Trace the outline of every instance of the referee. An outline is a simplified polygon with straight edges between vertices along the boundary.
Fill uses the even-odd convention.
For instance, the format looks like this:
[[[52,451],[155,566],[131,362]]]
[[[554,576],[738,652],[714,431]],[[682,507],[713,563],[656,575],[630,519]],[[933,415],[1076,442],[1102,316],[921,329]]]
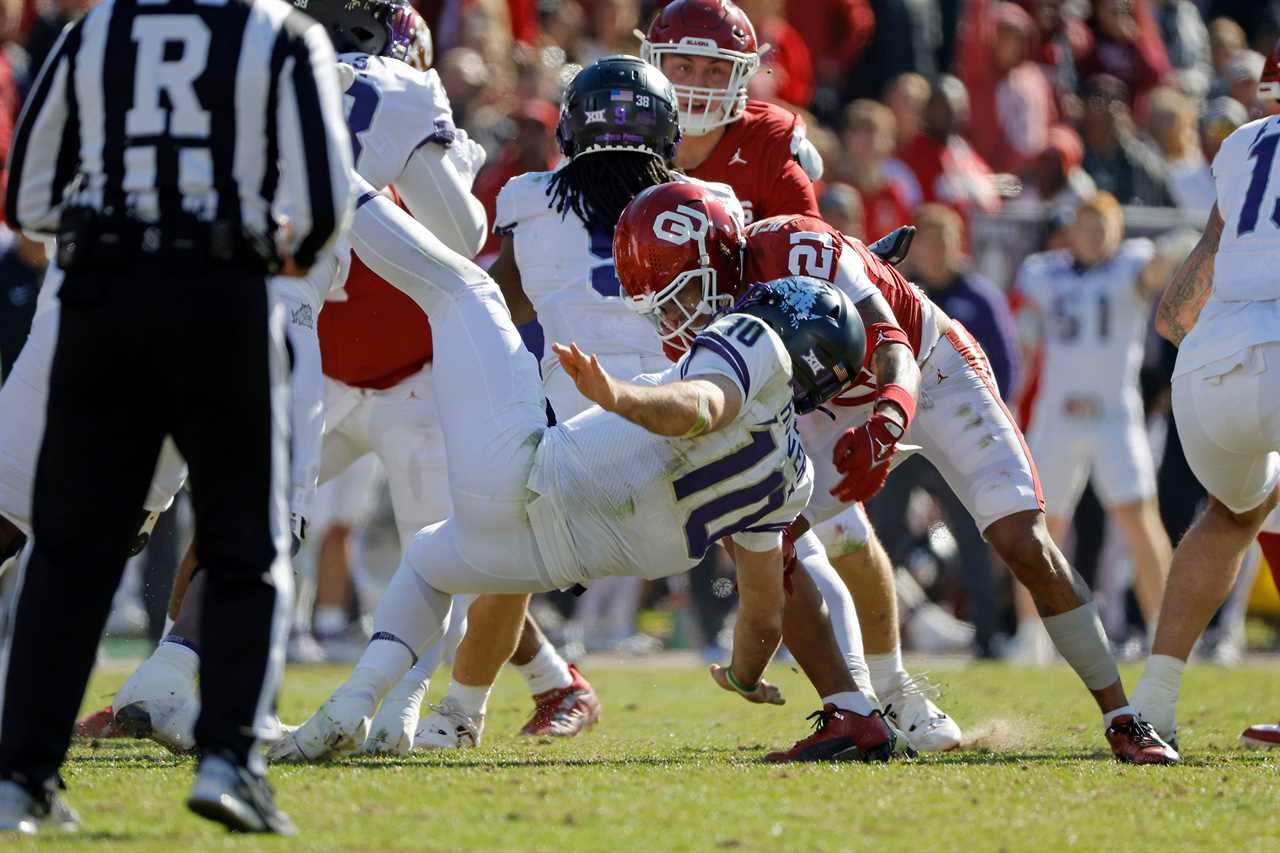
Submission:
[[[274,807],[257,739],[267,733],[284,659],[283,644],[292,601],[287,504],[287,371],[282,312],[268,305],[266,281],[271,274],[302,275],[350,218],[350,154],[331,43],[322,28],[281,0],[106,0],[64,30],[30,92],[13,137],[6,202],[9,223],[31,234],[57,237],[56,262],[65,270],[58,341],[51,369],[46,428],[35,475],[32,556],[17,580],[10,643],[0,655],[0,830],[75,829],[77,816],[59,797],[59,771],[142,504],[163,438],[171,434],[189,465],[200,563],[208,574],[202,614],[208,629],[200,676],[202,711],[195,730],[201,758],[188,807],[237,831],[293,832],[289,818]]]

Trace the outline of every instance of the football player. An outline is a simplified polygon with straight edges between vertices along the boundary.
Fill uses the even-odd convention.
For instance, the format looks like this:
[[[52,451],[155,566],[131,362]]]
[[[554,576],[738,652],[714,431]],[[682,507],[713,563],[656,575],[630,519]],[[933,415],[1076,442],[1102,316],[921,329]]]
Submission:
[[[1148,442],[1138,376],[1152,302],[1163,286],[1168,269],[1156,259],[1156,246],[1148,239],[1124,239],[1123,211],[1112,194],[1100,191],[1078,209],[1069,232],[1069,248],[1029,256],[1015,279],[1021,302],[1035,322],[1021,324],[1042,361],[1038,390],[1027,440],[1040,471],[1049,533],[1056,542],[1063,542],[1080,495],[1091,476],[1109,516],[1117,523],[1134,558],[1134,590],[1147,625],[1154,627],[1172,550],[1156,505],[1154,463]]]
[[[660,72],[630,56],[605,57],[579,73],[567,89],[557,135],[565,159],[555,171],[528,173],[510,180],[498,197],[496,230],[503,235],[502,250],[490,273],[499,284],[517,325],[539,319],[548,340],[576,340],[582,348],[595,352],[606,372],[621,378],[659,372],[670,364],[651,326],[629,309],[613,271],[613,228],[628,201],[640,190],[670,180],[689,181],[721,199],[733,217],[741,222],[741,211],[729,187],[700,183],[671,171],[669,165],[679,140],[673,91]],[[422,724],[415,745],[431,747],[474,746],[479,739],[487,690],[503,661],[477,644],[472,630],[458,651],[458,666],[468,669],[470,685],[451,685],[450,694]],[[855,612],[847,592],[815,542],[803,563],[826,601],[841,648],[861,689],[871,692]],[[572,735],[595,722],[600,706],[594,695],[579,688],[558,698],[543,721],[536,717],[524,731],[530,734]],[[541,363],[546,396],[558,421],[567,421],[592,406],[553,353]],[[560,691],[572,686],[566,672]],[[531,637],[527,629],[519,645],[525,646]]]
[[[1280,256],[1280,164],[1275,156],[1280,145],[1280,116],[1272,115],[1241,126],[1225,139],[1212,164],[1217,199],[1199,242],[1172,278],[1156,310],[1156,329],[1179,348],[1172,381],[1173,414],[1189,465],[1210,496],[1207,509],[1183,537],[1174,553],[1151,655],[1133,698],[1138,708],[1166,738],[1176,736],[1176,706],[1183,668],[1194,644],[1233,587],[1244,554],[1277,503],[1280,465],[1280,286],[1274,271]],[[1269,55],[1258,86],[1259,101],[1271,107],[1280,101],[1280,42]],[[1246,741],[1266,732],[1272,727],[1245,731]]]
[[[378,454],[387,469],[398,533],[406,543],[418,529],[448,516],[449,499],[432,377],[430,326],[417,305],[369,271],[344,249],[340,259],[353,265],[344,287],[319,315],[324,363],[324,448],[310,457],[324,482],[370,451]],[[409,65],[431,58],[425,26],[407,5],[387,1],[350,6],[336,0],[312,0],[306,10],[325,24],[339,53],[357,172],[380,188],[394,182],[397,191],[438,228],[442,241],[458,252],[473,254],[484,240],[485,215],[468,188],[484,154],[453,126],[448,100],[434,71]],[[199,712],[194,680],[199,665],[199,574],[187,586],[179,579],[177,622],[154,653],[123,685],[114,702],[116,721],[126,733],[151,737],[176,751],[190,748],[191,723]],[[405,702],[413,717],[382,729],[398,732],[408,745],[417,721],[418,702]]]
[[[732,664],[711,669],[719,686],[754,702],[781,703],[779,690],[762,679],[793,607],[805,596],[786,596],[781,531],[803,507],[811,489],[807,461],[794,428],[794,406],[817,406],[842,389],[862,359],[861,324],[844,297],[826,284],[791,279],[766,288],[707,328],[702,338],[668,370],[634,383],[615,378],[575,345],[552,347],[582,394],[598,404],[567,422],[547,427],[544,394],[536,363],[524,347],[496,284],[483,271],[452,253],[395,206],[376,196],[358,209],[352,244],[364,262],[412,296],[434,320],[438,392],[454,403],[441,411],[453,502],[452,517],[417,534],[377,609],[374,639],[351,676],[310,719],[271,749],[275,759],[311,760],[352,751],[365,742],[375,707],[428,644],[438,639],[450,616],[450,592],[522,594],[589,583],[595,578],[631,573],[654,579],[687,570],[718,540],[729,540],[736,558],[741,602]],[[809,675],[824,698],[820,743],[778,757],[886,760],[901,740],[855,686],[818,607],[802,617],[807,637],[823,647],[822,670]],[[719,206],[701,196],[708,237],[742,245],[741,227]],[[709,297],[719,306],[729,300],[704,279]],[[796,643],[808,671],[810,648]]]
[[[48,381],[58,327],[59,308],[58,293],[64,275],[52,258],[37,298],[37,308],[31,329],[8,380],[0,389],[0,525],[0,573],[14,564],[30,533],[32,487],[43,427]],[[341,275],[345,265],[332,250],[318,259],[305,278],[274,276],[269,282],[270,297],[288,313],[287,338],[291,353],[291,523],[295,552],[304,535],[309,502],[315,490],[322,420],[321,405],[320,354],[313,321],[333,280]],[[172,440],[166,438],[158,458],[151,485],[139,515],[139,531],[131,549],[131,556],[141,552],[160,514],[170,507],[186,479],[186,465]],[[185,560],[195,566],[193,552]]]
[[[664,72],[676,89],[683,138],[675,158],[676,167],[693,178],[729,184],[742,204],[747,222],[779,215],[821,216],[812,183],[821,177],[824,166],[799,117],[780,106],[747,98],[747,83],[760,68],[760,49],[751,20],[730,0],[676,0],[663,8],[642,38],[641,56]],[[854,506],[816,531],[857,604],[872,684],[894,719],[923,751],[945,751],[961,744],[961,732],[957,724],[931,701],[939,690],[922,676],[911,676],[903,665],[893,567],[860,506]]]
[[[694,178],[731,185],[741,203],[748,224],[757,219],[783,214],[820,215],[812,183],[822,178],[822,158],[807,137],[803,120],[785,108],[747,97],[747,84],[760,68],[761,54],[753,24],[731,0],[676,0],[663,8],[644,35],[640,33],[642,58],[656,67],[673,83],[679,103],[679,123],[684,136],[674,161],[677,169]]]
[[[834,283],[853,301],[868,332],[867,357],[850,391],[833,400],[841,414],[834,420],[818,414],[807,419],[804,436],[815,467],[815,491],[795,531],[837,515],[846,504],[871,498],[884,483],[897,452],[918,450],[935,465],[970,511],[983,534],[1032,593],[1058,649],[1094,695],[1102,711],[1106,737],[1117,759],[1138,763],[1173,763],[1179,758],[1130,707],[1089,592],[1047,535],[1035,466],[1018,429],[999,396],[982,350],[959,323],[946,316],[889,264],[815,217],[788,216],[761,220],[749,228],[745,251],[719,240],[696,252],[686,241],[681,251],[654,252],[644,240],[624,241],[620,230],[614,254],[620,281],[658,325],[666,342],[686,340],[689,324],[670,319],[715,315],[716,305],[685,283],[716,281],[722,290],[787,274],[809,275]],[[649,212],[636,226],[637,232],[667,233],[663,223],[687,202],[688,188],[677,183],[646,190],[631,206]]]

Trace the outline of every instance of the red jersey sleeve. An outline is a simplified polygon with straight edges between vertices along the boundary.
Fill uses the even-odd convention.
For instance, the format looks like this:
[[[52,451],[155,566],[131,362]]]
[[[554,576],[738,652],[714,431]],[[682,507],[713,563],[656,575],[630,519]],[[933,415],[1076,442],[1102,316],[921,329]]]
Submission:
[[[807,216],[780,216],[756,222],[747,229],[747,248],[744,269],[744,282],[750,284],[768,281],[792,275],[805,275],[835,284],[838,269],[845,253],[853,253],[855,263],[863,266],[867,278],[887,301],[898,323],[910,340],[914,356],[919,354],[923,329],[923,304],[920,292],[894,267],[869,251],[861,241],[848,237],[820,219]]]

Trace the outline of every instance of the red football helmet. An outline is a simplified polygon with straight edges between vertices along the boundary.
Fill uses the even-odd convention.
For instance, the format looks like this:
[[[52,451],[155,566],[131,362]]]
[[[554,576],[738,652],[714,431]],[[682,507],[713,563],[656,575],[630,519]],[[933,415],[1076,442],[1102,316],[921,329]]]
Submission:
[[[1280,41],[1278,41],[1270,53],[1265,63],[1258,86],[1258,94],[1260,99],[1269,98],[1280,102]]]
[[[715,197],[697,184],[674,182],[654,186],[637,195],[622,213],[614,234],[613,252],[616,273],[631,308],[656,326],[666,354],[675,362],[687,351],[695,336],[718,314],[732,305],[741,291],[742,261],[746,240],[742,226]]]
[[[649,28],[647,37],[642,36],[641,58],[662,70],[662,57],[675,54],[706,57],[729,61],[732,70],[724,88],[675,84],[681,128],[687,135],[704,135],[715,128],[735,122],[745,110],[747,100],[746,85],[759,68],[761,53],[754,29],[748,17],[731,0],[675,0],[662,10]]]

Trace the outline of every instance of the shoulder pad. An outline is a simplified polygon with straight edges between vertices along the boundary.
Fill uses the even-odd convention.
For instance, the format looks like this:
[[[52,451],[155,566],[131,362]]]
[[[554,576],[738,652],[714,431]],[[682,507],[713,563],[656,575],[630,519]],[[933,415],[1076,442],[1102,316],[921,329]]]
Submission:
[[[1037,253],[1029,256],[1024,260],[1019,269],[1015,280],[1019,287],[1025,287],[1046,274],[1069,266],[1069,253],[1064,250],[1053,250]]]
[[[547,213],[551,208],[547,190],[553,171],[529,172],[510,178],[499,192],[495,206],[494,229],[496,233],[510,233],[520,222]]]
[[[730,215],[741,225],[745,225],[745,215],[741,203],[732,187],[728,184],[720,182],[702,180],[680,173],[676,173],[678,181],[699,186],[711,195],[724,206]]]
[[[790,146],[794,129],[799,122],[798,115],[783,107],[770,103],[753,99],[748,101],[746,109],[741,120],[749,124],[753,133],[771,137],[775,136],[785,138]]]
[[[782,214],[757,221],[751,224],[746,230],[748,239],[758,235],[776,232],[787,233],[793,233],[799,231],[808,231],[822,233],[829,233],[835,236],[842,236],[835,228],[819,218],[802,214]]]

